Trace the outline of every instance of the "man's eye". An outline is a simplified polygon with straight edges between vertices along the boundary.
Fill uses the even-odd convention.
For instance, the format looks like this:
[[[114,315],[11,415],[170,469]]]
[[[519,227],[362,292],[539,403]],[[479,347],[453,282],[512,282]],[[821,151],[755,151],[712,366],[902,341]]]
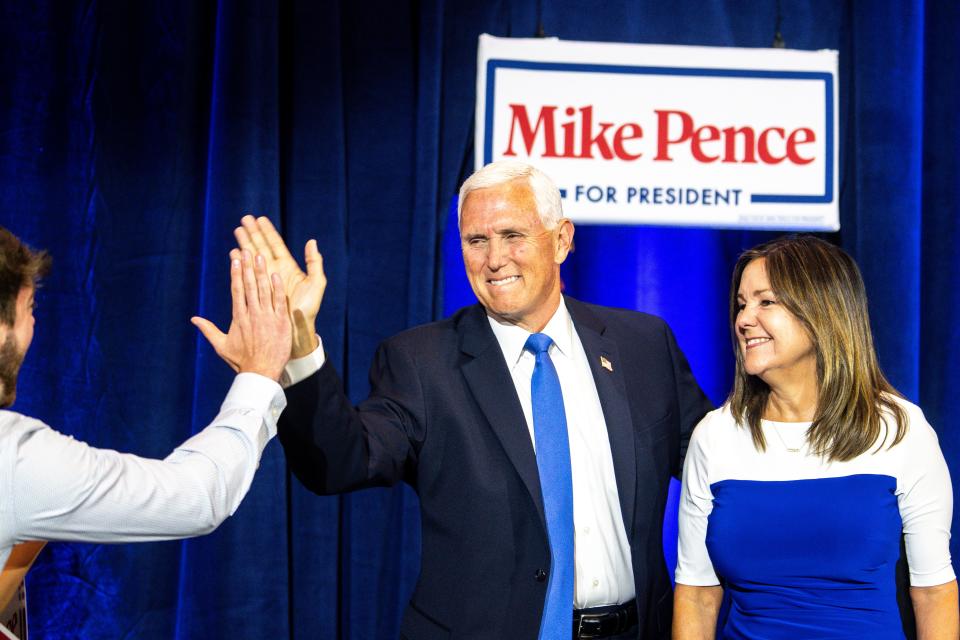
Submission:
[[[474,237],[467,240],[466,244],[471,247],[483,247],[486,243],[486,238],[478,238]]]

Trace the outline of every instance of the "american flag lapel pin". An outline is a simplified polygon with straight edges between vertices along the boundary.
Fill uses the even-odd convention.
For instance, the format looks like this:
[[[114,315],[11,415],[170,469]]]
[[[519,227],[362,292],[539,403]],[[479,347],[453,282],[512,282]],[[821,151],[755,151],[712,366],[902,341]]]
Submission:
[[[612,363],[606,357],[601,355],[600,360],[601,367],[611,372],[613,371]]]

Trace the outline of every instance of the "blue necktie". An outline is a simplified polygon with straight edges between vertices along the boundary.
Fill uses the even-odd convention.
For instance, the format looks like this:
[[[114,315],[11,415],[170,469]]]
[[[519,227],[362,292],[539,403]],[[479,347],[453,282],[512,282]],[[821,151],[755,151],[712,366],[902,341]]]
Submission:
[[[531,384],[532,409],[537,462],[548,532],[551,555],[551,567],[539,636],[540,640],[569,640],[572,635],[572,616],[574,593],[574,534],[572,477],[567,427],[562,393],[558,376],[548,352],[552,339],[545,334],[537,333],[529,336],[524,348],[535,355],[536,361]]]

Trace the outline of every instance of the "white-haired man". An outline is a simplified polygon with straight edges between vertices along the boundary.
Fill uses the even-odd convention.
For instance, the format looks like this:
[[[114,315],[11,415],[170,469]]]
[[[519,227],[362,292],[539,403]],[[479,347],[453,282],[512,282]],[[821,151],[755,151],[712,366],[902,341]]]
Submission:
[[[516,162],[497,162],[481,169],[465,182],[460,193],[460,231],[465,269],[479,304],[462,309],[448,319],[406,331],[382,343],[371,369],[372,392],[357,408],[345,399],[340,382],[312,331],[325,283],[315,243],[306,245],[307,274],[301,272],[267,219],[246,217],[236,234],[241,247],[263,253],[285,280],[291,304],[305,320],[295,323],[295,358],[289,365],[288,410],[279,424],[279,437],[295,475],[309,488],[321,495],[406,481],[420,494],[423,560],[419,580],[400,629],[403,638],[669,638],[672,591],[661,551],[661,526],[670,475],[677,475],[689,433],[710,407],[666,325],[660,319],[640,313],[585,304],[561,294],[560,268],[571,248],[575,226],[562,216],[559,191],[549,178],[532,166]]]

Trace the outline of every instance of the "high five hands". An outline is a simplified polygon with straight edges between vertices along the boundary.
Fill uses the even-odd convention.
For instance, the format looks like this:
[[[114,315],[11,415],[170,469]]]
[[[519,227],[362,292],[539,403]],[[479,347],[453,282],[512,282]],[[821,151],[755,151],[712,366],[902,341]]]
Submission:
[[[318,347],[315,322],[327,283],[316,241],[308,241],[304,250],[307,272],[302,271],[268,218],[248,215],[243,217],[234,234],[240,248],[231,250],[231,295],[233,299],[233,316],[227,333],[223,333],[210,321],[200,317],[191,318],[222,359],[237,372],[254,371],[278,380],[288,359],[306,356]],[[277,357],[276,349],[283,351],[283,358]]]
[[[318,346],[315,323],[327,283],[323,268],[322,257],[318,250],[316,241],[312,239],[306,243],[304,251],[306,274],[299,266],[281,237],[267,217],[254,218],[251,214],[242,218],[240,227],[235,228],[234,234],[241,250],[264,255],[269,273],[277,273],[283,282],[293,325],[293,343],[291,358],[303,357],[314,351]]]
[[[278,381],[291,354],[292,332],[289,311],[281,277],[276,273],[268,275],[267,261],[260,255],[253,256],[249,251],[232,250],[230,276],[231,282],[232,316],[229,332],[224,334],[209,320],[195,316],[190,320],[202,333],[221,357],[237,372],[254,372]]]

